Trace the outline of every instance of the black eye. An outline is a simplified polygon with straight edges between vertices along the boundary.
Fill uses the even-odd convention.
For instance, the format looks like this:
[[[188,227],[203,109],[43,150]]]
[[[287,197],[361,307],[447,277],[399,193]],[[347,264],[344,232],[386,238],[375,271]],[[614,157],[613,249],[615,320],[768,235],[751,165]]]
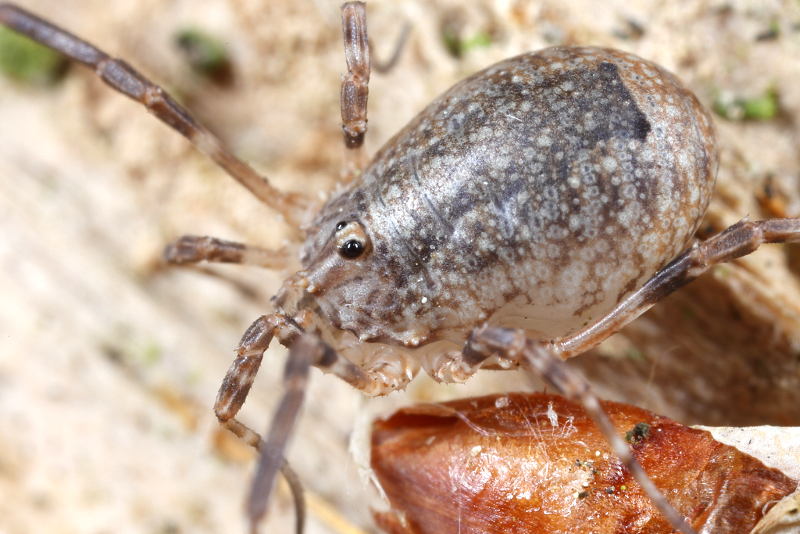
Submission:
[[[341,221],[337,223],[335,228],[337,232],[340,231],[346,227],[348,223],[345,221]]]
[[[342,244],[339,249],[339,253],[344,257],[349,259],[353,259],[359,257],[363,253],[365,248],[363,243],[355,239],[351,239]]]

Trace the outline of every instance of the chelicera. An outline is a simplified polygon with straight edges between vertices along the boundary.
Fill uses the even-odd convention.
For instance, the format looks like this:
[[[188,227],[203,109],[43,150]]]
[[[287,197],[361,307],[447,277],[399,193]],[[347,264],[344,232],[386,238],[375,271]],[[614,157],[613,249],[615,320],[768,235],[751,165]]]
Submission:
[[[580,401],[602,430],[620,458],[677,530],[693,532],[651,483],[612,426],[586,383],[562,362],[593,347],[667,295],[715,265],[752,252],[763,243],[800,241],[800,219],[779,219],[739,223],[707,241],[687,247],[709,202],[718,162],[711,119],[694,96],[663,68],[628,53],[602,48],[553,48],[508,59],[469,77],[436,99],[381,149],[368,165],[358,168],[367,124],[366,111],[370,63],[364,3],[351,2],[342,7],[347,70],[341,94],[343,128],[353,170],[326,202],[279,191],[238,158],[169,95],[124,62],[12,4],[0,4],[0,22],[92,68],[108,85],[137,101],[185,137],[296,229],[301,269],[289,277],[273,299],[273,313],[258,318],[243,335],[214,407],[221,424],[263,451],[247,507],[253,531],[264,514],[276,473],[284,466],[283,453],[301,405],[311,365],[334,374],[368,395],[381,395],[405,387],[421,368],[441,382],[462,382],[482,368],[508,369],[523,366],[541,374],[566,396]],[[265,440],[235,419],[273,337],[291,349],[286,369],[286,391]],[[278,252],[209,237],[185,236],[166,248],[166,260],[175,263],[213,261],[273,266]]]

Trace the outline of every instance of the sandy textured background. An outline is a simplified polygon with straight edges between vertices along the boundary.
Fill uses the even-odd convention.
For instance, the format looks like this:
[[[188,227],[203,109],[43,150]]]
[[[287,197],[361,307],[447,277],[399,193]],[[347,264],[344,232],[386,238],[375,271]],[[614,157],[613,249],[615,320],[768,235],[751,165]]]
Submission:
[[[242,501],[252,465],[250,452],[218,431],[210,406],[240,334],[267,306],[281,276],[243,266],[208,267],[213,276],[190,269],[168,269],[159,262],[163,244],[183,233],[207,234],[269,246],[280,246],[284,229],[279,221],[178,136],[77,67],[54,89],[31,88],[0,82],[0,533],[242,532]],[[744,217],[800,215],[800,4],[793,0],[660,2],[644,1],[411,1],[369,3],[369,24],[379,57],[389,55],[403,20],[414,24],[409,44],[397,68],[371,82],[369,151],[373,151],[427,102],[455,81],[503,57],[553,44],[596,44],[630,50],[672,69],[709,105],[720,90],[747,98],[774,87],[780,98],[781,116],[768,122],[717,122],[722,155],[717,194],[701,233],[706,236]],[[242,156],[283,187],[324,192],[339,169],[342,149],[338,119],[338,83],[343,67],[337,1],[230,0],[109,2],[100,0],[30,0],[22,3],[128,61],[175,93]],[[800,424],[800,292],[797,248],[772,246],[735,265],[719,268],[673,297],[590,356],[578,358],[605,397],[628,400],[695,424]],[[346,446],[359,421],[389,405],[525,387],[521,376],[488,373],[465,386],[445,388],[420,379],[405,393],[369,402],[337,380],[315,372],[307,406],[288,456],[312,493],[311,533],[372,532],[363,484]],[[222,37],[232,49],[236,83],[229,89],[216,89],[192,76],[171,40],[176,31],[195,25]],[[284,351],[271,350],[242,417],[259,429],[266,425],[276,400]],[[444,27],[455,27],[465,39],[487,32],[492,42],[455,58],[441,45]],[[288,532],[292,512],[285,494],[273,502],[269,532]],[[757,39],[771,28],[780,30],[774,39]]]

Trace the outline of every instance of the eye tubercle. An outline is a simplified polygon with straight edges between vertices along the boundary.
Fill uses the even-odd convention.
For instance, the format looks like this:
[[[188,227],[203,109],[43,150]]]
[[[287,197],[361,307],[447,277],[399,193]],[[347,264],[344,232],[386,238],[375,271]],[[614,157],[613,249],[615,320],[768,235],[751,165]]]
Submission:
[[[339,253],[344,257],[350,259],[354,259],[362,255],[365,249],[364,244],[360,241],[355,239],[351,239],[344,242],[339,249]]]
[[[370,251],[371,247],[369,238],[363,225],[357,221],[341,221],[336,224],[335,240],[335,246],[340,256],[348,260],[360,258]]]

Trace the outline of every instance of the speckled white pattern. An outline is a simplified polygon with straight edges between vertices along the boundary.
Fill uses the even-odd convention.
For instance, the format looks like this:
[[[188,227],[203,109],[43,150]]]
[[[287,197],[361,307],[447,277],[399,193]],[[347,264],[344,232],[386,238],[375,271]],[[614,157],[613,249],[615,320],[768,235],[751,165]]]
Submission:
[[[717,163],[710,120],[693,95],[670,74],[652,63],[612,50],[589,48],[553,48],[503,61],[459,83],[432,103],[384,147],[356,184],[330,201],[314,224],[316,231],[306,244],[304,261],[311,284],[325,289],[315,296],[317,305],[334,327],[351,331],[361,339],[414,346],[443,337],[459,343],[481,321],[522,328],[542,340],[567,335],[603,316],[685,247],[709,201]],[[340,258],[331,243],[337,221],[360,221],[371,241],[371,253],[355,261]]]

